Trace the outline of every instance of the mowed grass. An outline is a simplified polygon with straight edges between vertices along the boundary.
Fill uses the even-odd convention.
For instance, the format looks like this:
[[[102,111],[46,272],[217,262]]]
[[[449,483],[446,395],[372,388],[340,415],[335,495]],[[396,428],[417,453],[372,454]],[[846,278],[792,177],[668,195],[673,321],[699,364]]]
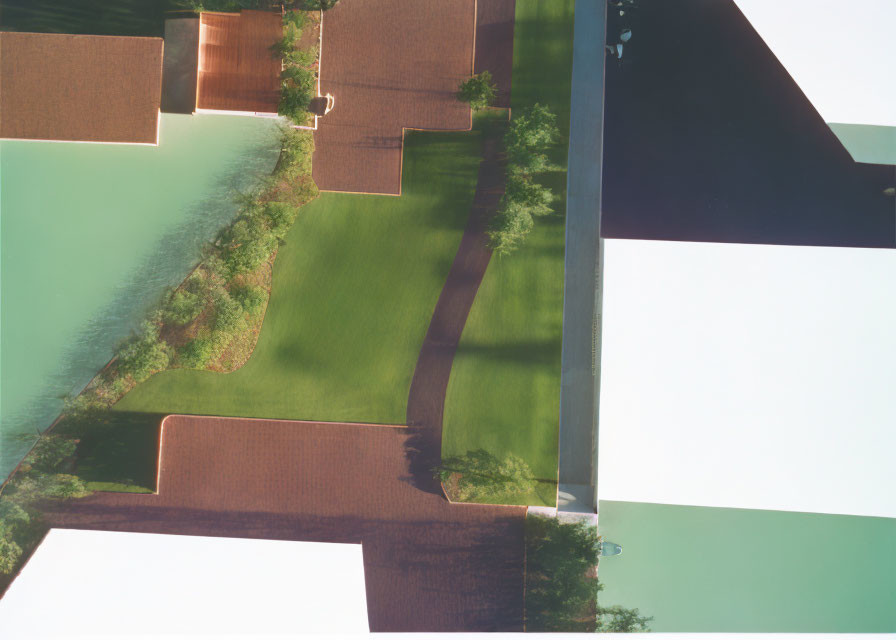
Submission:
[[[537,225],[522,248],[510,256],[492,259],[467,321],[452,370],[446,398],[443,438],[443,455],[458,455],[480,447],[501,458],[512,453],[524,458],[540,482],[535,492],[527,498],[530,504],[555,504],[556,496],[562,329],[566,163],[569,121],[573,34],[574,0],[517,0],[512,88],[512,109],[517,110],[538,103],[549,106],[557,116],[563,139],[553,151],[552,160],[563,169],[538,178],[556,194],[555,215],[535,221]]]
[[[229,374],[183,370],[165,371],[138,386],[116,405],[115,410],[404,424],[410,382],[432,313],[461,238],[475,190],[480,152],[481,135],[478,123],[472,132],[406,132],[402,197],[326,193],[302,208],[275,261],[272,295],[255,353],[241,369]]]

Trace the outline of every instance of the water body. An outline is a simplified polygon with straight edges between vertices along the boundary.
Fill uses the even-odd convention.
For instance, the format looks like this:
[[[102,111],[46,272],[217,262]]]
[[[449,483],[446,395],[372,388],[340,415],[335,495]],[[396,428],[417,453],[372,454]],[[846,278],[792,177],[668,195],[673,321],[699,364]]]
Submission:
[[[5,478],[31,444],[16,434],[32,434],[47,427],[59,413],[66,395],[78,392],[112,356],[117,345],[132,332],[168,286],[179,283],[195,265],[201,245],[236,214],[235,191],[246,190],[274,168],[279,150],[279,131],[274,120],[231,116],[162,114],[159,147],[144,146],[6,141],[0,143],[0,432],[0,472]]]
[[[622,555],[602,559],[598,573],[605,587],[600,596],[601,604],[637,607],[645,614],[654,616],[653,632],[896,632],[896,519],[772,511],[601,501],[599,527],[604,539],[623,545]]]

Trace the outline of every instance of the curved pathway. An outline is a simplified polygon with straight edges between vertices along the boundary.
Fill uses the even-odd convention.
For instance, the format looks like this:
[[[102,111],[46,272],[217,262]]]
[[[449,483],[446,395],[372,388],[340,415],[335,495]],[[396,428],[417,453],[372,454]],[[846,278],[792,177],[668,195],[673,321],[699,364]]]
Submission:
[[[418,487],[442,493],[433,480],[431,470],[441,461],[442,424],[446,391],[454,358],[466,321],[493,252],[487,245],[488,222],[497,208],[504,193],[505,181],[501,143],[502,127],[490,126],[483,131],[482,154],[478,175],[478,180],[469,218],[460,245],[437,303],[417,362],[410,389],[407,408],[407,425],[415,429],[416,437],[409,445],[409,457]]]

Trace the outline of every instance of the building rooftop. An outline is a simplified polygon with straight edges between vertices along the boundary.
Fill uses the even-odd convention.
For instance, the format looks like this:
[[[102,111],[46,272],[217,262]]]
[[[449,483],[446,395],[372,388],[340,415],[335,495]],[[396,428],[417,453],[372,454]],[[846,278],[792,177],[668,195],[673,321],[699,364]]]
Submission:
[[[196,108],[201,109],[263,113],[276,113],[279,105],[281,60],[272,53],[271,46],[283,37],[282,17],[280,13],[246,10],[239,13],[204,12],[199,17],[199,63]]]
[[[157,144],[162,71],[163,41],[157,38],[3,32],[0,36],[0,138],[65,141]]]

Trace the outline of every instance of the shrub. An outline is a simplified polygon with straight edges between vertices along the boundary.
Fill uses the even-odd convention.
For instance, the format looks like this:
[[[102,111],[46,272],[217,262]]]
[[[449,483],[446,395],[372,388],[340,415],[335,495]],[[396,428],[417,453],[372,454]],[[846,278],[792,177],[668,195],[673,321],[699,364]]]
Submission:
[[[508,131],[505,137],[505,143],[508,153],[512,155],[514,151],[543,151],[556,141],[559,136],[559,132],[556,122],[556,116],[546,107],[536,103],[513,117]]]
[[[284,54],[284,61],[287,65],[291,65],[281,75],[281,77],[287,77],[299,84],[296,80],[293,74],[287,74],[287,72],[297,68],[300,71],[305,71],[311,82],[316,85],[315,77],[312,72],[305,70],[317,61],[318,52],[316,47],[309,47],[305,49],[294,49]],[[305,81],[305,76],[302,80]]]
[[[26,459],[33,469],[40,471],[51,473],[58,470],[72,459],[76,451],[77,441],[60,435],[51,434],[42,436],[31,450]]]
[[[69,474],[57,474],[44,477],[41,486],[43,496],[60,499],[77,498],[88,496],[91,492],[86,487],[83,481],[77,476]]]
[[[224,292],[215,299],[215,315],[213,326],[215,331],[221,332],[232,335],[246,328],[245,312],[240,304]]]
[[[457,94],[458,100],[469,103],[472,109],[476,111],[483,109],[487,107],[494,102],[496,95],[496,86],[489,71],[485,71],[475,75],[460,84]]]
[[[169,362],[169,354],[167,344],[159,338],[159,328],[155,323],[148,321],[143,323],[141,334],[131,339],[119,353],[119,365],[124,372],[130,375],[138,382],[144,380],[154,373],[167,367]]]
[[[524,208],[504,206],[492,220],[490,229],[487,233],[489,238],[489,245],[497,255],[509,255],[521,245],[533,227],[534,222],[531,216]]]
[[[297,30],[300,34],[308,23],[308,16],[304,11],[289,10],[283,14],[283,22],[284,28],[291,28]]]
[[[295,220],[298,210],[294,207],[282,202],[269,202],[264,205],[263,214],[267,220],[267,225],[271,232],[278,240],[282,240],[291,227]]]
[[[5,574],[9,574],[14,571],[22,554],[22,548],[13,540],[11,532],[6,530],[0,524],[0,573]]]
[[[267,293],[262,287],[249,285],[235,287],[232,293],[232,297],[237,301],[245,312],[252,316],[260,312],[264,307],[267,300]]]
[[[242,273],[253,271],[267,261],[277,246],[277,239],[265,228],[263,220],[257,215],[249,215],[241,218],[234,224],[226,235],[224,251],[224,264],[230,277]]]
[[[648,631],[648,624],[652,618],[641,616],[638,609],[627,609],[617,606],[602,609],[598,602],[598,594],[602,589],[594,571],[599,559],[599,537],[595,528],[582,522],[565,523],[553,518],[530,516],[526,518],[526,626],[528,631],[547,632],[575,632],[604,631],[615,632]]]
[[[316,82],[313,72],[297,67],[290,67],[283,73],[287,74],[286,79],[281,84],[281,94],[278,109],[278,114],[287,117],[296,123],[301,123],[305,120],[310,102],[316,95]]]
[[[179,354],[180,362],[185,366],[190,368],[201,369],[206,367],[214,355],[214,346],[210,338],[204,337],[192,339],[181,348]]]
[[[277,173],[283,173],[291,175],[310,175],[312,166],[311,161],[314,148],[313,136],[310,132],[284,127],[282,131],[281,154],[277,168]]]
[[[523,498],[534,489],[534,476],[526,463],[520,457],[510,454],[503,461],[484,450],[468,451],[464,456],[453,456],[443,459],[442,463],[435,471],[437,477],[448,486],[451,499],[463,501],[498,502]]]
[[[163,311],[163,317],[166,322],[178,325],[185,325],[193,321],[203,309],[205,302],[202,296],[189,290],[185,287],[174,292]]]

